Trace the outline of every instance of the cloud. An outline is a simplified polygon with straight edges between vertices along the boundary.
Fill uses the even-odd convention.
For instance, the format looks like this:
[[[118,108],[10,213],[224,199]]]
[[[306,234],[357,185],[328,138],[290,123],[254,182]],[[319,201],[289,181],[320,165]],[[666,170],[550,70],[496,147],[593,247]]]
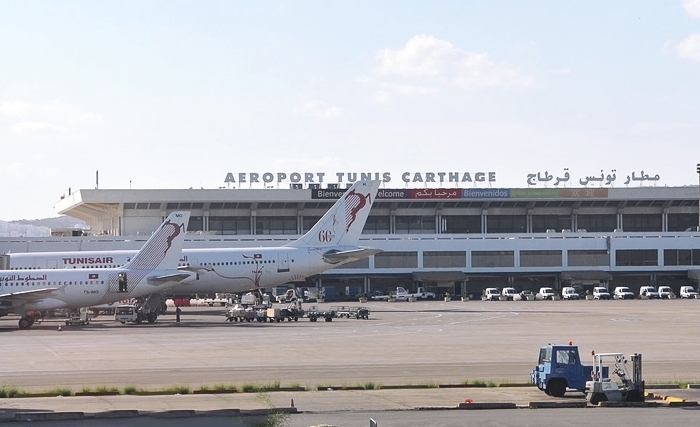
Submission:
[[[684,0],[683,2],[683,6],[686,11],[688,15],[694,18],[700,18],[700,0]]]
[[[325,102],[318,100],[310,100],[303,104],[301,108],[302,113],[310,117],[322,119],[329,119],[341,117],[347,113],[347,110],[339,107],[329,107]]]
[[[695,34],[690,36],[681,42],[679,44],[676,49],[677,54],[680,58],[687,59],[700,62],[700,34]]]
[[[79,111],[71,105],[58,102],[52,102],[32,104],[20,101],[0,103],[0,115],[8,117],[14,124],[11,128],[11,132],[18,135],[27,135],[35,133],[45,133],[49,132],[60,133],[79,132],[81,127],[91,123],[102,123],[102,118],[99,114]]]
[[[16,118],[21,117],[27,114],[32,108],[30,104],[20,101],[15,102],[11,102],[0,104],[0,114]]]
[[[513,88],[523,88],[532,87],[535,82],[533,77],[524,75],[515,67],[495,64],[487,53],[477,53],[461,50],[447,41],[438,39],[431,35],[419,34],[410,39],[403,48],[398,50],[382,49],[376,57],[380,64],[374,70],[374,74],[381,80],[389,78],[411,80],[407,83],[381,84],[382,88],[374,98],[379,102],[387,101],[391,94],[400,95],[430,95],[445,87],[458,87],[466,90],[490,87]]]
[[[23,135],[33,134],[40,133],[62,133],[66,130],[48,123],[44,122],[40,122],[24,121],[16,124],[12,129],[12,133]]]

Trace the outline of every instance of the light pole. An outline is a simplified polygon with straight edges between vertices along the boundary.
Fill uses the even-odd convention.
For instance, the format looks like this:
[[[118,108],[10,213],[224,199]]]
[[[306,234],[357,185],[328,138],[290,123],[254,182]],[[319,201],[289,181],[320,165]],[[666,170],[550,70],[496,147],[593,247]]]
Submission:
[[[697,171],[699,179],[699,187],[698,193],[699,191],[699,197],[698,202],[699,200],[698,215],[698,226],[696,230],[699,231],[700,231],[700,163],[698,163],[697,166]]]

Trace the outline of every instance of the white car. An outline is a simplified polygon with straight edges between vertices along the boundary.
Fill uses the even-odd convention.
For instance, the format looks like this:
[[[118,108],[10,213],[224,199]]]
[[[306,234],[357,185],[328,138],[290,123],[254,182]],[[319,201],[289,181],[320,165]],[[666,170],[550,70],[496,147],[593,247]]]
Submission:
[[[639,293],[640,297],[644,299],[658,299],[660,298],[659,294],[654,286],[642,286]]]
[[[680,289],[680,294],[681,298],[698,298],[698,292],[691,286],[682,286]]]
[[[631,291],[629,287],[624,286],[620,286],[615,288],[613,296],[614,299],[635,299],[635,295]]]
[[[611,295],[605,287],[594,287],[593,292],[593,299],[596,300],[609,300],[611,299]]]

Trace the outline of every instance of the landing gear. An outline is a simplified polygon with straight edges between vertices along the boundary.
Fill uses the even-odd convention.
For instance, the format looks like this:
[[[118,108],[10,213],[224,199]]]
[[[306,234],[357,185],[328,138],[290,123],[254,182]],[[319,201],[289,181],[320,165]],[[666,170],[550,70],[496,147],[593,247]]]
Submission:
[[[19,328],[22,329],[27,329],[31,327],[34,323],[34,318],[29,316],[25,316],[20,318],[19,323]]]

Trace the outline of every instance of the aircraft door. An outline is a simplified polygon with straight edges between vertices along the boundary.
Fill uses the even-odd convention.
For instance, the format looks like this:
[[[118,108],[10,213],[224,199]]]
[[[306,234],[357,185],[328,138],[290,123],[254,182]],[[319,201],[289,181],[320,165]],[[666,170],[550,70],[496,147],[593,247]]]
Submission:
[[[58,261],[55,259],[48,259],[46,262],[46,268],[51,269],[57,269],[58,267]]]
[[[128,290],[127,273],[125,272],[121,272],[119,273],[118,274],[118,292],[127,292]]]
[[[5,254],[0,254],[0,269],[3,270],[9,270],[10,268],[10,256]]]
[[[280,272],[287,272],[290,270],[289,267],[289,262],[288,253],[284,252],[282,252],[278,254],[277,270],[278,274]]]

